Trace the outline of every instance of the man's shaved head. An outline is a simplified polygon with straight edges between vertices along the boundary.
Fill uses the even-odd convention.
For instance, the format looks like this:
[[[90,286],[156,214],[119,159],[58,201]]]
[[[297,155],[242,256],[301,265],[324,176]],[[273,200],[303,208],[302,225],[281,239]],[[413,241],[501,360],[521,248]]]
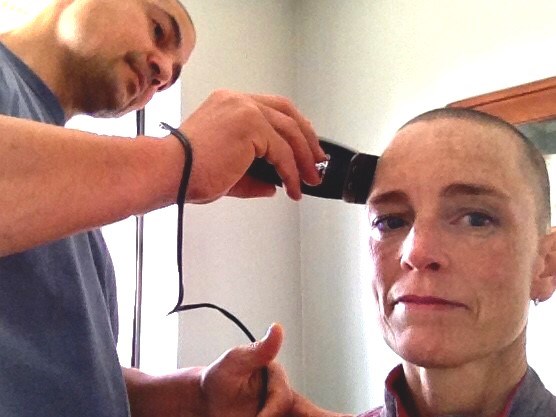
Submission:
[[[537,222],[540,230],[545,233],[550,224],[551,215],[549,179],[545,161],[541,153],[535,145],[522,133],[514,126],[500,118],[476,110],[457,108],[438,108],[424,113],[412,119],[403,125],[399,130],[418,122],[432,121],[442,119],[456,119],[474,122],[493,128],[508,138],[512,138],[518,141],[523,149],[524,169],[536,194],[537,216]]]
[[[172,0],[170,1],[175,1],[181,8],[185,13],[186,14],[189,21],[194,28],[194,23],[192,18],[190,14],[184,4],[179,0]]]

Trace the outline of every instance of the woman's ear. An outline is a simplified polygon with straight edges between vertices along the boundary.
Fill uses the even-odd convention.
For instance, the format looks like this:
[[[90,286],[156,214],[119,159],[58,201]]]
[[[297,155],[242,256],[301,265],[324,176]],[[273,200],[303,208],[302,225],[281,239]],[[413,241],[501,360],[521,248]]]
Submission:
[[[542,238],[540,250],[541,261],[543,265],[538,274],[533,278],[530,295],[532,300],[544,301],[550,298],[556,289],[556,227],[553,227],[548,234]]]

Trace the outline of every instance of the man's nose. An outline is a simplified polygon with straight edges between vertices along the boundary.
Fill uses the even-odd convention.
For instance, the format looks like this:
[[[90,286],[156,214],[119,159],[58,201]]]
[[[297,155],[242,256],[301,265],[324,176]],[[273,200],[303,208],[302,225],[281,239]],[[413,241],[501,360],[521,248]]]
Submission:
[[[441,231],[434,226],[423,224],[414,224],[404,241],[401,248],[400,261],[402,269],[409,271],[438,271],[447,266],[448,260],[446,250],[443,246]]]
[[[168,56],[162,53],[157,51],[152,53],[149,57],[148,62],[149,69],[151,73],[151,84],[159,88],[159,89],[165,87],[170,83],[172,76],[172,72],[173,64],[172,59]]]

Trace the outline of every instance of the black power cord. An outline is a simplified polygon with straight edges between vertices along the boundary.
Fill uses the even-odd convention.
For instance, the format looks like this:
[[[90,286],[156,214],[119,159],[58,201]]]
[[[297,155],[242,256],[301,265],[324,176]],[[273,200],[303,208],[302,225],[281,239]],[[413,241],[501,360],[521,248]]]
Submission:
[[[183,255],[182,251],[183,235],[183,218],[186,194],[187,189],[191,173],[193,161],[193,152],[191,144],[185,135],[179,130],[161,121],[160,127],[168,131],[179,140],[184,149],[185,157],[185,161],[176,203],[178,207],[177,236],[177,260],[179,283],[178,301],[176,305],[169,314],[203,308],[210,308],[218,311],[237,325],[244,333],[253,344],[257,340],[244,324],[234,315],[223,308],[211,303],[183,304],[184,295],[183,276]],[[268,368],[264,367],[261,371],[262,383],[262,387],[259,404],[259,411],[263,408],[266,401],[266,397],[268,386]]]

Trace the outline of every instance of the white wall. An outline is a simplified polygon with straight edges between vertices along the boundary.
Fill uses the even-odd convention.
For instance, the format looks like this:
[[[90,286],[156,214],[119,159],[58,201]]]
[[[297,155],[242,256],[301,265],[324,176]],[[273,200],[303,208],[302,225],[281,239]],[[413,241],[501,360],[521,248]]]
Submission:
[[[184,116],[190,113],[214,88],[225,87],[290,95],[313,121],[319,133],[370,153],[380,153],[397,127],[415,114],[462,98],[554,75],[556,58],[550,52],[556,36],[553,21],[555,6],[552,1],[395,1],[332,0],[258,1],[192,0],[186,3],[198,28],[199,45],[184,73]],[[295,386],[323,406],[340,411],[359,412],[381,402],[384,376],[399,360],[385,348],[374,322],[368,282],[370,271],[366,250],[367,226],[363,208],[308,198],[299,207],[283,198],[250,202],[227,199],[206,207],[187,207],[185,257],[187,272],[186,302],[213,301],[231,309],[260,335],[272,320],[284,322],[288,335],[282,358]],[[180,320],[180,365],[207,363],[224,349],[245,340],[236,328],[213,312],[183,314]],[[550,387],[556,386],[545,356],[554,349],[556,342],[545,335],[544,343],[538,343],[543,313],[553,315],[554,301],[538,307],[532,315],[530,342],[531,361]]]
[[[191,0],[186,3],[197,25],[199,44],[183,74],[183,113],[185,117],[213,90],[220,87],[283,94],[294,98],[304,112],[311,117],[319,133],[371,153],[381,153],[396,127],[415,114],[462,98],[554,75],[556,57],[551,53],[556,37],[553,21],[556,4],[552,1],[421,1],[351,0],[347,3],[329,0],[272,1]],[[368,282],[370,273],[366,251],[367,227],[363,208],[308,198],[299,206],[281,196],[272,200],[244,201],[225,199],[209,206],[186,208],[185,229],[186,302],[211,301],[233,310],[260,337],[271,322],[280,321],[286,326],[287,340],[281,357],[293,384],[323,406],[340,411],[359,412],[381,401],[384,376],[398,360],[385,348],[372,318],[373,311]],[[174,365],[175,342],[156,332],[176,319],[163,314],[174,304],[174,213],[171,208],[165,219],[172,219],[152,241],[169,244],[150,260],[147,294],[154,294],[163,282],[166,287],[161,303],[151,313],[143,338],[153,342],[146,350],[148,365],[161,371]],[[206,364],[227,348],[245,341],[239,330],[214,311],[183,313],[180,318],[179,366]],[[546,359],[556,348],[554,336],[546,330],[546,317],[556,316],[555,299],[532,310],[528,349],[532,363],[550,388],[556,392],[555,365]],[[124,244],[114,243],[118,259],[133,262],[133,237]],[[115,234],[131,235],[133,228],[129,223]],[[130,333],[130,325],[124,321],[122,333]]]
[[[186,271],[186,302],[214,302],[236,314],[260,338],[272,322],[279,321],[286,327],[286,341],[280,359],[288,369],[291,382],[299,386],[302,380],[299,230],[299,214],[297,205],[287,200],[280,189],[276,198],[247,201],[226,198],[206,206],[187,206],[185,214],[185,230],[184,259]],[[197,27],[198,43],[189,64],[184,68],[183,85],[183,112],[185,117],[215,89],[222,87],[244,91],[269,93],[293,96],[295,83],[295,64],[292,2],[267,0],[238,1],[220,0],[191,0],[185,2]],[[241,331],[217,312],[211,310],[180,313],[180,346],[179,365],[184,366],[206,364],[213,360],[224,350],[248,341]]]
[[[352,0],[343,2],[332,0],[185,0],[198,28],[199,44],[183,76],[183,115],[189,114],[213,89],[221,87],[277,93],[292,97],[312,119],[319,133],[371,153],[381,153],[396,127],[415,114],[466,97],[554,75],[556,56],[552,53],[556,39],[556,3],[552,0],[458,0],[450,1]],[[286,325],[286,346],[281,356],[293,383],[323,407],[357,413],[381,401],[384,375],[398,360],[384,347],[373,321],[368,285],[369,267],[366,252],[366,220],[361,208],[307,198],[300,207],[281,198],[248,202],[228,199],[208,206],[186,208],[185,258],[187,275],[186,302],[215,301],[237,313],[257,335],[262,335],[267,325],[276,320]],[[159,373],[175,367],[176,317],[165,317],[175,298],[174,239],[175,207],[146,216],[146,309],[143,358],[144,370]],[[215,312],[197,312],[180,316],[179,365],[206,364],[228,347],[245,342],[241,333]],[[134,223],[132,218],[105,231],[120,274],[119,290],[122,315],[119,352],[125,365],[130,353],[132,295],[134,283]],[[556,316],[556,299],[532,309],[528,348],[530,360],[550,389],[556,393],[555,362],[547,360],[556,349],[555,336],[546,323]],[[0,18],[0,26],[7,28],[29,2],[1,1],[11,7]],[[166,112],[160,117],[177,124],[173,110],[178,99],[170,99],[171,104],[152,107]],[[134,136],[133,117],[129,117],[125,129]],[[121,128],[102,126],[112,133]]]
[[[494,0],[422,1],[307,0],[297,3],[298,55],[297,101],[314,123],[320,134],[331,137],[367,152],[381,152],[398,126],[418,113],[456,100],[555,75],[556,56],[553,52],[556,41],[556,4],[553,0],[519,1]],[[385,347],[373,322],[369,320],[369,270],[364,242],[367,236],[367,223],[360,211],[325,202],[305,201],[301,208],[301,224],[303,299],[303,325],[306,385],[307,393],[322,406],[344,411],[359,412],[382,400],[383,380],[387,372],[398,361]],[[556,350],[556,341],[551,330],[556,310],[556,299],[536,309],[531,318],[530,351],[531,361],[548,386],[556,392],[555,365],[549,354]]]

